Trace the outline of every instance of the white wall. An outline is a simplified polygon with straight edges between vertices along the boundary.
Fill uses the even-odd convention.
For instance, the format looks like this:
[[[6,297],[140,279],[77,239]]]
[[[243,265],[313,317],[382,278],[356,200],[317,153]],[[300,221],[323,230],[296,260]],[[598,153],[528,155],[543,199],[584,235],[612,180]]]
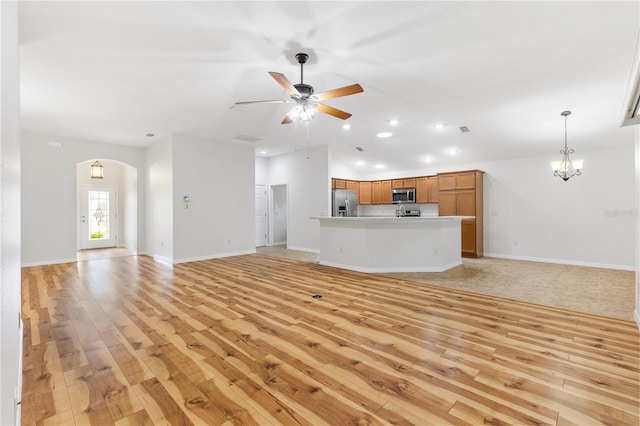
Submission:
[[[113,160],[130,165],[138,170],[145,170],[145,154],[143,149],[105,143],[73,140],[45,135],[22,133],[21,154],[22,170],[21,174],[22,198],[22,262],[23,266],[76,261],[77,203],[76,168],[78,163],[92,159]],[[137,223],[144,223],[144,211],[145,189],[142,181],[138,183]],[[143,227],[138,227],[137,239],[139,243],[145,241],[145,231]],[[48,141],[57,141],[62,143],[62,148],[51,148]]]
[[[173,208],[172,143],[171,137],[158,141],[146,149],[146,167],[145,180],[147,189],[146,210],[148,214],[144,223],[146,227],[146,251],[155,258],[168,263],[173,263]]]
[[[269,174],[269,162],[268,158],[263,157],[259,157],[255,156],[255,184],[268,184]]]
[[[0,2],[0,196],[0,378],[0,424],[7,425],[19,423],[19,410],[14,397],[16,392],[20,392],[20,377],[21,331],[19,327],[21,278],[20,273],[20,141],[19,95],[18,25],[17,2]]]
[[[550,161],[557,158],[551,156],[469,164],[460,166],[438,169],[413,170],[393,175],[377,175],[365,177],[372,180],[404,176],[432,175],[437,173],[456,170],[479,169],[484,171],[484,252],[488,256],[634,270],[635,266],[636,194],[635,186],[634,149],[631,140],[628,147],[618,146],[600,150],[577,153],[585,162],[583,175],[573,178],[567,182],[553,176],[550,166]]]
[[[326,145],[285,155],[269,158],[269,185],[275,185],[288,184],[288,209],[289,213],[287,239],[289,248],[298,250],[319,251],[319,224],[317,220],[311,219],[312,216],[327,216],[330,211],[329,149]]]
[[[249,253],[255,253],[255,219],[254,206],[255,172],[255,156],[253,147],[235,144],[219,143],[182,134],[178,134],[173,137],[172,161],[173,165],[173,197],[174,263]],[[186,209],[182,200],[185,195],[190,197],[191,201]]]

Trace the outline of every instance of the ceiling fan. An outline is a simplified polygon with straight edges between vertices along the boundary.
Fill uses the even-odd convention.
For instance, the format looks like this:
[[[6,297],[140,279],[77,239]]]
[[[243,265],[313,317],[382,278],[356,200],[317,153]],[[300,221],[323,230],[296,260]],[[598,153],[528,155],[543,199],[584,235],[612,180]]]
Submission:
[[[352,114],[346,112],[321,103],[320,101],[336,98],[363,92],[363,88],[359,84],[355,84],[315,94],[313,86],[303,83],[303,67],[309,56],[305,53],[298,53],[295,56],[300,66],[300,73],[301,75],[299,84],[291,84],[284,74],[275,72],[268,72],[289,94],[291,99],[287,100],[273,100],[255,101],[235,102],[236,105],[263,103],[286,103],[295,102],[296,106],[286,115],[281,124],[288,124],[297,120],[304,121],[308,121],[315,116],[316,110],[344,120],[348,119]]]

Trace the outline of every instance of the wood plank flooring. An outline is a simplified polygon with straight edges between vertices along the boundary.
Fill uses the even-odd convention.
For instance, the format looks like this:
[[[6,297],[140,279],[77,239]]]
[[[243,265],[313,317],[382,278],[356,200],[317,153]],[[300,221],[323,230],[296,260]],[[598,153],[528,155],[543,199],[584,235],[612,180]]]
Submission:
[[[25,325],[22,414],[24,425],[162,425],[379,425],[476,424],[639,425],[639,332],[632,322],[432,286],[416,282],[325,267],[310,263],[257,254],[168,266],[141,255],[23,269],[22,312]]]

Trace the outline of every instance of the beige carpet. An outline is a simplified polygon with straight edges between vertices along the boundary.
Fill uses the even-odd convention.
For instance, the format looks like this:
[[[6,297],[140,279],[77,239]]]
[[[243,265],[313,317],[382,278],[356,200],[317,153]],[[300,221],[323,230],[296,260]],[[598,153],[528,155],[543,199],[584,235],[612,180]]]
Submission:
[[[535,262],[510,260],[484,257],[479,259],[464,259],[462,265],[441,273],[402,273],[384,274],[394,277],[429,283],[435,285],[530,302],[628,320],[632,320],[635,302],[634,293],[634,272]],[[314,262],[318,259],[315,253],[288,250],[283,246],[256,248],[259,253],[296,259],[304,261]]]

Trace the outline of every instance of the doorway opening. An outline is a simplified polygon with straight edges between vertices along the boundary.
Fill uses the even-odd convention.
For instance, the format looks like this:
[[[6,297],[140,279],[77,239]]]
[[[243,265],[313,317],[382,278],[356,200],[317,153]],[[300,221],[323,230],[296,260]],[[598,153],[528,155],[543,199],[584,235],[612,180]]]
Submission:
[[[288,192],[286,183],[281,185],[275,185],[271,186],[270,210],[272,219],[269,221],[270,225],[270,231],[269,235],[270,245],[287,245],[288,217]]]
[[[77,210],[77,261],[127,256],[137,254],[137,170],[132,166],[116,161],[100,159],[90,159],[76,164]],[[104,166],[103,179],[90,178],[90,166],[97,160]]]

